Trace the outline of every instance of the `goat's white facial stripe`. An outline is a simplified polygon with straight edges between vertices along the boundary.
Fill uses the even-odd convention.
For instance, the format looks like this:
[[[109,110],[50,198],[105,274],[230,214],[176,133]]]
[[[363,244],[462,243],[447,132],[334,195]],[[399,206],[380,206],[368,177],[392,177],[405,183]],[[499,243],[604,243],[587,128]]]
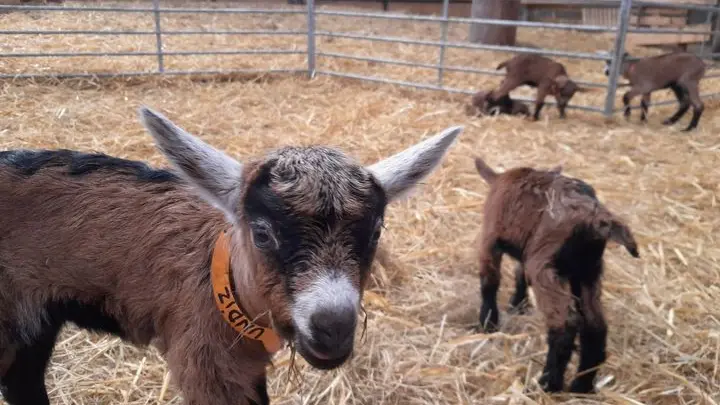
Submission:
[[[321,310],[336,310],[341,313],[345,310],[351,310],[356,312],[359,308],[359,292],[346,275],[342,274],[324,273],[317,278],[307,289],[299,292],[296,296],[295,302],[292,308],[292,315],[296,326],[304,337],[312,337],[311,324],[311,319],[312,315]]]

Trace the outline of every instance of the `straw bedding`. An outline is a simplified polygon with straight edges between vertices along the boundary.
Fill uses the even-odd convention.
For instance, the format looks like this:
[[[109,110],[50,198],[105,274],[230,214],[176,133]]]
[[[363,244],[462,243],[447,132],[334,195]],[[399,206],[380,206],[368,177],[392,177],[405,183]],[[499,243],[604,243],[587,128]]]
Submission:
[[[89,81],[5,81],[0,84],[0,146],[95,150],[165,165],[136,119],[135,110],[140,103],[156,107],[210,143],[238,157],[251,156],[281,145],[325,143],[343,148],[363,162],[370,163],[450,125],[463,124],[467,129],[442,166],[409,201],[391,206],[383,241],[391,252],[392,265],[376,266],[374,283],[365,298],[369,327],[351,362],[338,371],[320,373],[298,361],[299,376],[288,373],[289,353],[280,352],[271,371],[271,396],[276,404],[547,404],[555,402],[629,404],[712,404],[720,402],[720,286],[719,210],[720,124],[715,103],[709,102],[699,130],[689,135],[659,125],[675,106],[652,109],[647,127],[570,110],[568,119],[560,122],[554,109],[547,108],[540,123],[505,117],[469,120],[463,113],[464,97],[321,77],[265,76],[246,80],[140,79]],[[472,155],[484,156],[493,167],[564,165],[567,172],[593,183],[603,200],[630,223],[641,245],[641,260],[634,260],[615,244],[608,249],[604,302],[610,326],[608,362],[600,372],[600,395],[586,398],[546,397],[534,383],[545,359],[544,329],[540,315],[504,316],[500,334],[474,336],[470,330],[478,315],[479,287],[473,241],[480,228],[486,186],[474,171]],[[53,403],[124,404],[181,403],[177,392],[168,382],[167,366],[155,352],[121,344],[120,340],[67,328],[59,341],[47,379]],[[122,50],[153,50],[151,38],[7,36],[0,44],[3,51]],[[151,29],[151,20],[65,13],[58,15],[13,13],[0,16],[3,29],[77,29],[96,27]],[[153,70],[155,58],[97,59],[0,60],[1,72]],[[300,29],[305,17],[200,16],[166,16],[163,24],[177,28]],[[203,37],[167,38],[168,49],[280,47],[303,49],[303,37]],[[320,18],[320,28],[430,39],[439,38],[439,30],[429,24]],[[433,62],[438,52],[419,47],[320,39],[322,50]],[[175,68],[302,67],[303,56],[254,57],[170,58],[167,63]],[[610,37],[522,30],[520,40],[534,45],[588,51],[609,49]],[[434,80],[435,72],[322,58],[320,68],[386,75],[397,79]],[[450,50],[446,56],[449,64],[493,67],[508,55]],[[602,82],[602,63],[566,61],[572,76]],[[471,89],[498,84],[499,78],[450,75],[446,84]],[[500,301],[507,303],[513,282],[510,259],[506,259]],[[587,93],[576,97],[580,104],[600,105],[603,94]],[[451,38],[462,40],[467,27],[452,27]],[[719,85],[707,80],[703,90],[720,90]]]

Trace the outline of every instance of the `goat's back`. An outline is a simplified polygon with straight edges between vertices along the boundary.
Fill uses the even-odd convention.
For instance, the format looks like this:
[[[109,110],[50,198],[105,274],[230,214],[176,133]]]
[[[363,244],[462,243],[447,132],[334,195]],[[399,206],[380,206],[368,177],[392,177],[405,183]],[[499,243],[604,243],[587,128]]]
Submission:
[[[658,86],[663,87],[675,82],[683,78],[695,80],[700,80],[704,75],[706,70],[706,66],[703,60],[693,53],[685,52],[676,52],[665,54],[641,59],[636,62],[628,78],[633,83],[645,80],[650,80]]]
[[[132,333],[131,341],[147,344],[158,327],[151,320],[166,319],[168,314],[157,313],[170,302],[175,302],[183,292],[197,294],[202,274],[197,271],[207,267],[213,230],[223,219],[190,194],[170,172],[152,169],[142,163],[69,151],[0,151],[0,288],[0,344],[11,333],[3,327],[20,322],[29,336],[38,331],[50,307],[69,303],[93,307],[119,325],[113,326]]]
[[[539,55],[522,54],[524,55],[518,55],[508,60],[501,65],[506,69],[506,76],[518,78],[525,82],[537,84],[543,80],[552,79],[561,75],[567,75],[564,65],[549,58]]]

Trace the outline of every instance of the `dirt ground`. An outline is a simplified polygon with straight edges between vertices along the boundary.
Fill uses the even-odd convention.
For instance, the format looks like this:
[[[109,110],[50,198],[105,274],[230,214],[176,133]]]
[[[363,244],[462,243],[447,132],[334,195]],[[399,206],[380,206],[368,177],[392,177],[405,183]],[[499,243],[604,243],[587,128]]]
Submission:
[[[270,372],[271,399],[278,404],[714,404],[720,401],[720,286],[720,208],[720,154],[718,102],[709,101],[698,131],[688,134],[678,132],[689,117],[671,129],[660,124],[676,107],[651,108],[648,125],[613,118],[572,110],[564,121],[549,107],[537,123],[509,117],[470,119],[464,115],[465,97],[322,76],[270,75],[243,79],[144,78],[72,81],[10,80],[0,81],[0,148],[68,148],[106,153],[166,165],[135,117],[138,105],[153,106],[208,142],[241,159],[286,144],[331,144],[369,164],[453,124],[467,128],[441,167],[407,202],[391,205],[383,242],[393,254],[394,268],[377,267],[372,287],[365,300],[369,327],[352,360],[338,371],[318,372],[299,360],[299,382],[288,374],[289,351],[280,351]],[[641,248],[641,259],[634,259],[615,244],[607,248],[603,302],[609,322],[608,360],[599,373],[600,394],[587,398],[549,397],[539,392],[535,380],[543,365],[546,349],[542,317],[535,310],[527,315],[502,315],[501,334],[475,336],[470,329],[478,320],[479,286],[473,242],[483,220],[481,212],[487,188],[475,171],[472,158],[477,154],[499,169],[522,165],[549,167],[562,164],[569,175],[580,177],[595,186],[601,199],[632,226]],[[179,393],[170,385],[166,365],[155,351],[127,346],[117,339],[67,328],[56,348],[46,382],[54,404],[180,404]],[[1,52],[128,50],[153,49],[155,38],[92,36],[61,37],[6,35],[0,43]],[[153,57],[135,58],[76,58],[0,59],[0,72],[101,72],[154,69]],[[91,13],[81,18],[70,12],[59,14],[0,14],[2,29],[82,29],[89,26],[147,30],[152,20]],[[287,48],[304,50],[304,37],[168,36],[167,49]],[[167,27],[297,29],[304,25],[304,16],[257,18],[210,15],[164,16]],[[320,29],[417,38],[439,38],[439,27],[427,24],[319,17]],[[427,62],[436,60],[438,51],[426,47],[321,38],[317,46],[327,51]],[[168,58],[171,69],[303,67],[305,55]],[[544,30],[521,30],[521,40],[538,46],[592,52],[610,48],[611,37]],[[319,58],[319,68],[433,83],[437,71]],[[448,64],[492,68],[508,54],[453,49],[446,54]],[[602,63],[564,59],[573,77],[603,83]],[[450,86],[471,89],[496,85],[501,78],[451,74],[445,79]],[[506,258],[500,300],[504,307],[512,291],[512,262]],[[585,93],[573,100],[582,105],[601,105],[602,93]],[[467,33],[467,27],[451,27],[450,36],[460,42]],[[703,92],[719,91],[717,81],[703,81]]]

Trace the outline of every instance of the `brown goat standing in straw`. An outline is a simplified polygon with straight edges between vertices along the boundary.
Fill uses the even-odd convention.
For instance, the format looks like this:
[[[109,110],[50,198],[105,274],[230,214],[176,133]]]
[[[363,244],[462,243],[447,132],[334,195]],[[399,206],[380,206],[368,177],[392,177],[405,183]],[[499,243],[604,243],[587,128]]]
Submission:
[[[523,85],[537,88],[533,118],[538,121],[540,112],[544,105],[546,96],[553,95],[556,99],[559,112],[561,119],[566,117],[565,111],[568,104],[577,91],[587,91],[581,88],[570,78],[564,65],[544,56],[529,55],[518,55],[499,64],[496,69],[499,70],[505,67],[506,75],[499,87],[492,92],[491,100],[498,100],[507,95],[514,89]]]
[[[677,52],[645,58],[635,61],[626,60],[630,55],[625,52],[620,72],[630,83],[631,87],[623,96],[624,112],[625,118],[629,119],[631,115],[630,102],[638,95],[642,95],[641,104],[641,122],[646,122],[652,92],[663,89],[671,88],[679,103],[677,112],[663,121],[663,125],[673,125],[684,116],[692,104],[693,112],[690,124],[682,131],[687,132],[696,128],[704,110],[704,104],[700,96],[699,84],[706,72],[706,66],[703,60],[694,54],[686,52]],[[605,75],[609,77],[610,62],[606,60]]]
[[[623,244],[633,257],[639,257],[636,243],[629,228],[598,201],[594,189],[583,181],[561,175],[561,166],[548,171],[519,167],[497,174],[480,159],[475,158],[476,169],[490,186],[484,210],[484,219],[479,252],[482,306],[480,313],[480,326],[489,332],[496,331],[499,318],[497,294],[500,283],[502,254],[508,254],[519,262],[516,271],[516,290],[510,302],[511,309],[521,310],[527,296],[527,285],[533,286],[539,310],[544,314],[548,330],[548,353],[540,383],[547,392],[563,391],[564,376],[574,345],[576,334],[580,334],[580,359],[578,374],[572,383],[570,391],[580,393],[592,392],[597,366],[604,362],[607,330],[600,299],[603,267],[603,255],[608,239]]]
[[[366,168],[338,150],[319,146],[282,148],[243,164],[181,129],[160,114],[142,108],[141,119],[165,156],[173,163],[174,171],[157,170],[139,162],[66,150],[56,151],[0,151],[0,388],[9,405],[45,405],[49,403],[43,375],[60,329],[69,321],[83,328],[111,333],[137,345],[155,344],[164,355],[187,405],[268,405],[265,366],[283,341],[290,342],[311,366],[325,370],[339,367],[351,356],[360,304],[383,225],[385,205],[402,197],[436,168],[462,129],[455,127]]]

